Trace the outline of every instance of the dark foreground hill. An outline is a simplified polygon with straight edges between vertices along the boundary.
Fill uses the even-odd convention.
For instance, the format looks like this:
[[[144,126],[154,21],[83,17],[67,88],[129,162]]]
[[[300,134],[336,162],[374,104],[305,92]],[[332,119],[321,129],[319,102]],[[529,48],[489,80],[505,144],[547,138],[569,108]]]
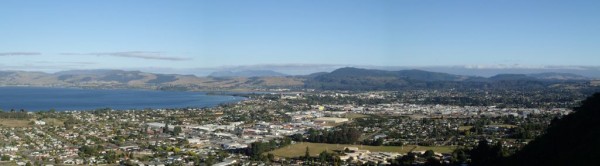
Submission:
[[[505,165],[575,165],[579,166],[586,165],[600,165],[600,160],[598,160],[600,156],[600,93],[597,93],[583,101],[581,106],[574,109],[575,112],[560,119],[552,122],[546,133],[532,141],[521,150],[509,158]]]

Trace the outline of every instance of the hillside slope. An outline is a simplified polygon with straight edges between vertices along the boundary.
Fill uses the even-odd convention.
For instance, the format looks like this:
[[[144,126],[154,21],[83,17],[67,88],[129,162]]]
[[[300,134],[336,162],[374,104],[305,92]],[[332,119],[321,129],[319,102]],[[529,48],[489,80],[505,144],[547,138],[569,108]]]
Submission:
[[[107,89],[114,88],[137,88],[150,89],[173,90],[221,90],[244,89],[248,90],[257,88],[302,87],[304,79],[299,77],[229,77],[225,78],[209,77],[199,77],[191,75],[163,74],[159,74],[136,71],[110,70],[74,70],[59,72],[53,74],[40,72],[14,71],[0,71],[0,86],[45,86],[68,87],[99,88],[103,88]]]
[[[600,155],[600,121],[597,119],[600,118],[600,93],[597,93],[583,101],[581,106],[574,109],[575,112],[560,119],[553,122],[547,130],[547,132],[531,142],[520,151],[513,155],[505,165],[596,165],[600,165],[600,161],[597,160]]]

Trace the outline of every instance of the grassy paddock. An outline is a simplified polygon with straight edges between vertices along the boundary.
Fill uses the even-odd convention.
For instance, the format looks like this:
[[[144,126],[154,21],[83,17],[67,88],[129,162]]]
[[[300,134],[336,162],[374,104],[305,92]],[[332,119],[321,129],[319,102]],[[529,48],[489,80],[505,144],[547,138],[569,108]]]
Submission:
[[[33,120],[29,120],[13,119],[6,119],[2,118],[1,120],[0,118],[0,127],[29,127],[33,125],[28,124]]]
[[[373,146],[359,145],[337,144],[315,143],[298,143],[284,147],[268,152],[280,157],[293,157],[304,156],[307,146],[309,149],[311,156],[316,156],[323,151],[333,152],[335,150],[343,150],[344,147],[357,147],[362,150],[368,150],[372,152],[388,152],[407,153],[411,151],[418,151],[433,150],[436,152],[444,153],[448,153],[452,152],[455,148],[454,146],[437,146],[431,147],[410,145],[402,146]]]
[[[61,126],[65,125],[63,124],[65,123],[61,120],[53,118],[44,118],[46,119],[42,119],[42,121],[46,122],[46,125]]]
[[[460,131],[464,131],[469,130],[474,126],[459,126],[458,130]]]
[[[517,127],[516,125],[502,124],[495,124],[493,125],[485,125],[488,127],[496,127],[509,128],[513,128]]]
[[[0,165],[5,166],[18,166],[15,161],[0,161]]]
[[[353,119],[360,118],[370,117],[370,115],[361,114],[355,113],[346,113],[345,116],[347,118]]]

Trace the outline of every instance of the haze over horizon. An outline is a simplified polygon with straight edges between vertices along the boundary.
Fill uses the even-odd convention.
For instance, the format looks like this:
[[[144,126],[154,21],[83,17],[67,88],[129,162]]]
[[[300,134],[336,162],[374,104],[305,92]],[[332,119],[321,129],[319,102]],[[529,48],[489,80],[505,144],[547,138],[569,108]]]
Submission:
[[[530,2],[518,1],[362,1],[257,1],[118,1],[114,0],[93,2],[69,1],[9,1],[0,4],[0,18],[5,26],[0,26],[0,70],[20,70],[52,72],[77,69],[112,69],[139,70],[149,72],[206,75],[213,71],[224,70],[265,69],[290,74],[305,74],[349,66],[383,69],[395,69],[414,68],[444,71],[448,68],[483,69],[513,71],[521,69],[535,71],[591,70],[596,73],[600,65],[597,55],[600,50],[600,20],[596,19],[600,12],[600,2],[591,0]],[[455,75],[469,72],[454,71]]]

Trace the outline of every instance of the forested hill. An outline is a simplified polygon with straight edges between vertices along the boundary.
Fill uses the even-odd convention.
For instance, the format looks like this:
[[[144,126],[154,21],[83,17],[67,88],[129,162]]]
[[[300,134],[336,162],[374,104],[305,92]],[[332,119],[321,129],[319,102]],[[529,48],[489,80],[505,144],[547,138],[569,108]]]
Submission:
[[[520,151],[510,157],[504,165],[570,165],[576,165],[580,166],[589,165],[600,165],[598,158],[600,155],[600,119],[600,93],[597,93],[583,101],[581,106],[574,109],[575,113],[565,116],[561,119],[553,121],[546,133],[532,141]]]
[[[511,88],[513,89],[526,88],[530,89],[535,88],[544,88],[557,83],[566,82],[586,82],[585,77],[568,74],[559,73],[523,74],[501,74],[488,78],[482,77],[457,75],[419,70],[409,70],[391,71],[367,69],[353,68],[348,67],[338,69],[329,73],[322,73],[307,78],[305,82],[305,87],[310,88],[328,90],[390,90],[413,89],[429,89],[470,88]]]

